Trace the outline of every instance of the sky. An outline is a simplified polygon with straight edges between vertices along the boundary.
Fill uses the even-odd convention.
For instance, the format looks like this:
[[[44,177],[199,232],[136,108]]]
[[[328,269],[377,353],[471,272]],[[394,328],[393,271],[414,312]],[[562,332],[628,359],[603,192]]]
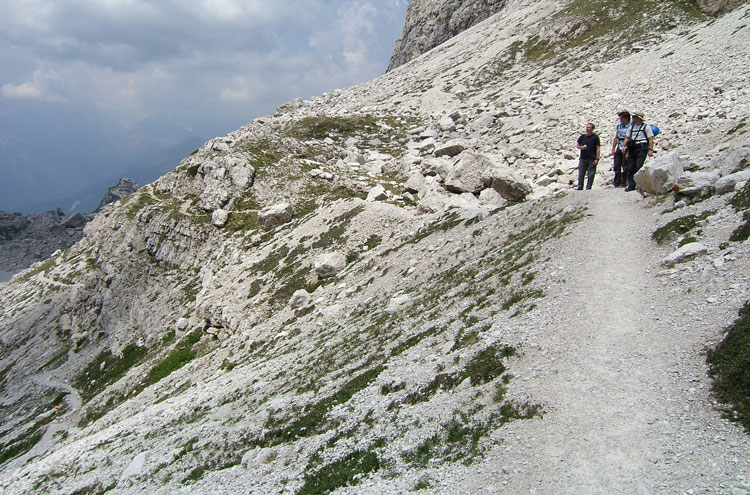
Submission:
[[[272,114],[278,105],[297,97],[307,98],[372,79],[385,71],[394,43],[401,33],[409,0],[0,0],[0,178],[0,210],[33,213],[34,204],[75,196],[76,192],[147,161],[163,150],[190,146],[230,132],[259,116]],[[59,204],[66,212],[72,205]]]

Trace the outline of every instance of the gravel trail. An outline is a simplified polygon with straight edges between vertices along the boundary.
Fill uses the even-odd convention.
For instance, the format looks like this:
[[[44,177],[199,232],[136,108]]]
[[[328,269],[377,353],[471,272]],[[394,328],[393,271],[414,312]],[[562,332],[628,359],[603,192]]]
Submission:
[[[740,428],[723,420],[712,408],[704,356],[698,343],[708,321],[692,325],[686,314],[670,314],[668,281],[656,276],[662,254],[650,238],[653,212],[636,192],[626,193],[619,189],[608,188],[582,192],[575,199],[588,205],[589,216],[564,239],[554,263],[564,264],[562,289],[540,305],[540,312],[548,314],[543,330],[545,345],[528,351],[526,372],[537,378],[526,382],[530,396],[545,403],[544,420],[525,422],[513,428],[527,447],[516,460],[517,452],[504,459],[512,466],[503,484],[514,493],[575,494],[616,493],[731,493],[732,488],[744,490],[750,470],[750,443]]]

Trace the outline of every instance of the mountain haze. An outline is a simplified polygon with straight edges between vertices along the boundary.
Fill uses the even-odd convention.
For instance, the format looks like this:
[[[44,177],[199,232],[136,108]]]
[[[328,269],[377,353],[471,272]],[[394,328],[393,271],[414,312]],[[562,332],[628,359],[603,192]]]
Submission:
[[[225,136],[208,141],[167,174],[96,214],[79,243],[20,273],[0,288],[0,485],[4,494],[112,494],[609,493],[750,493],[750,443],[740,415],[713,393],[705,349],[716,347],[750,294],[749,198],[750,6],[742,5],[715,18],[691,1],[600,2],[529,0],[479,3],[490,10],[467,11],[456,32],[444,28],[469,2],[413,0],[392,68],[380,78],[304,101],[297,99]],[[641,110],[662,129],[636,193],[611,187],[609,147],[619,109]],[[577,191],[577,139],[591,121],[602,138],[602,158],[592,191]],[[435,24],[435,43],[416,42],[409,27],[428,11]]]

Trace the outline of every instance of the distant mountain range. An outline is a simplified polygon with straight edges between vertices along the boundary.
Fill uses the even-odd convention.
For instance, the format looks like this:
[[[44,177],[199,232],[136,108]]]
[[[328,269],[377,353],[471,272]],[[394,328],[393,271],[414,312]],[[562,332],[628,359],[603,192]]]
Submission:
[[[30,191],[24,192],[23,186],[19,187],[17,193],[5,199],[11,204],[4,204],[2,209],[17,211],[27,214],[53,210],[59,207],[66,213],[72,213],[79,212],[84,213],[93,211],[98,207],[103,195],[112,184],[116,183],[120,177],[129,177],[140,186],[150,183],[176,167],[180,161],[201,145],[206,139],[195,136],[189,136],[175,146],[163,149],[150,154],[142,160],[120,169],[103,178],[85,185],[73,194],[56,196],[49,199],[43,199],[37,198],[31,201],[25,202],[22,198],[30,198]],[[18,173],[11,170],[6,178],[11,184]],[[27,181],[18,180],[21,185]]]

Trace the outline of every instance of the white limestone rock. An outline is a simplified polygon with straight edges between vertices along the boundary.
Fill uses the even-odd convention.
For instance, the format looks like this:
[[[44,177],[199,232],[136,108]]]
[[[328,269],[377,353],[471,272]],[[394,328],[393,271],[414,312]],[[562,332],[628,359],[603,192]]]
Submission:
[[[224,226],[227,223],[229,214],[226,210],[222,209],[216,209],[212,214],[212,224],[220,228]]]
[[[379,201],[384,201],[388,199],[388,195],[386,190],[383,185],[378,184],[371,189],[368,194],[366,200],[370,202]]]
[[[339,252],[331,252],[329,253],[325,253],[317,257],[314,262],[315,271],[320,279],[324,279],[333,277],[341,271],[346,265],[346,259],[345,255]]]
[[[507,200],[500,195],[497,191],[492,188],[488,188],[481,191],[479,195],[479,199],[480,203],[495,206],[504,206],[507,204]]]
[[[142,475],[145,466],[148,460],[150,454],[147,450],[146,452],[142,452],[135,456],[135,457],[126,468],[123,472],[121,476],[119,481],[121,482],[132,479],[137,478]]]
[[[384,311],[388,314],[394,314],[400,311],[411,301],[411,297],[406,294],[400,294],[392,297],[389,301],[388,305]]]
[[[643,191],[654,194],[664,194],[670,192],[680,176],[684,173],[683,166],[684,158],[682,158],[678,152],[673,152],[666,156],[647,163],[635,174],[634,178],[636,183]]]
[[[292,309],[296,309],[307,306],[311,300],[311,296],[305,289],[300,289],[295,291],[290,300],[289,305]]]
[[[448,176],[453,166],[452,162],[446,157],[440,157],[436,158],[428,157],[421,162],[421,171],[424,176],[437,176],[441,182]]]
[[[737,185],[750,180],[750,170],[744,170],[739,172],[733,173],[719,178],[714,185],[715,192],[718,194],[723,194],[734,191]]]
[[[676,184],[680,193],[688,195],[706,194],[711,190],[716,182],[719,178],[719,174],[715,172],[686,172],[677,179]]]
[[[496,191],[505,199],[511,201],[523,201],[527,195],[531,194],[533,190],[532,185],[524,178],[519,174],[509,168],[503,167],[499,167],[491,170],[489,181],[491,187]]]
[[[445,179],[444,184],[449,191],[457,193],[478,193],[487,187],[485,178],[493,167],[492,162],[485,156],[475,152],[469,151],[464,151],[459,155],[455,164]]]
[[[280,203],[275,205],[267,207],[261,210],[258,215],[259,223],[264,230],[271,230],[285,223],[290,222],[294,215],[295,211],[291,205],[287,203]]]
[[[675,251],[665,258],[662,263],[666,266],[670,267],[688,260],[696,256],[707,253],[707,247],[701,243],[695,242],[686,244]]]
[[[722,177],[727,176],[746,169],[750,168],[750,147],[741,147],[719,157],[712,163],[713,167],[714,168],[719,170]]]
[[[448,209],[452,208],[473,209],[480,207],[481,203],[479,199],[474,195],[470,193],[461,193],[463,194],[451,195],[446,205]]]
[[[426,184],[425,177],[421,173],[415,172],[410,175],[408,179],[404,185],[403,191],[408,193],[417,194],[424,188]]]
[[[454,139],[449,141],[444,144],[438,145],[435,147],[434,154],[437,157],[444,156],[453,157],[458,155],[470,147],[469,142],[464,139]]]

